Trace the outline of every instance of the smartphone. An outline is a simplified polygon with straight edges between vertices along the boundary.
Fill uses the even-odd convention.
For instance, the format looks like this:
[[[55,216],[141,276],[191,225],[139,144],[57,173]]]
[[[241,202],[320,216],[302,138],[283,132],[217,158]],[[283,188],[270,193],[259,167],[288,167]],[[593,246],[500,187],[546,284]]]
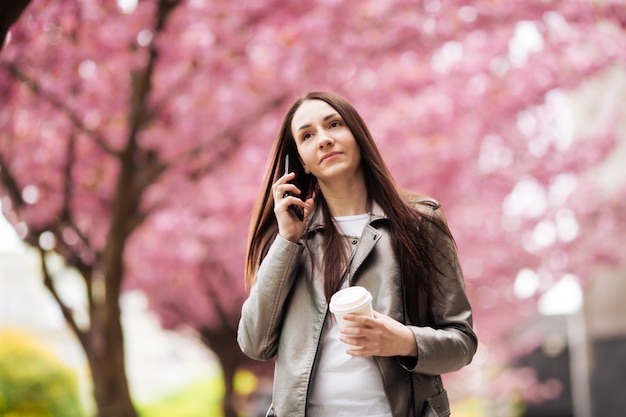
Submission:
[[[293,212],[301,222],[304,218],[304,210],[302,207],[298,206],[292,204],[292,205],[289,206],[289,210]],[[286,175],[290,172],[289,165],[289,154],[285,154],[284,167],[284,175]],[[285,194],[289,196],[292,194],[288,192]]]

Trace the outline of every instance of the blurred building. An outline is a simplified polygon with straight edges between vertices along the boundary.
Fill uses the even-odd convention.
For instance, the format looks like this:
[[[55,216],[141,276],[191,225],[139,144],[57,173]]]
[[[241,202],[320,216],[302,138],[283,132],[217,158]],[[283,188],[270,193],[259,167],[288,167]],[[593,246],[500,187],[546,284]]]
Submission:
[[[516,362],[516,366],[534,368],[540,382],[545,384],[551,381],[558,382],[558,395],[545,401],[526,404],[525,417],[598,417],[620,415],[626,408],[626,338],[626,304],[623,300],[626,293],[626,268],[607,268],[598,271],[585,291],[584,302],[581,310],[563,314],[545,316],[535,327],[540,327],[544,335],[542,344],[529,354]]]
[[[571,305],[572,293],[554,293],[547,309],[555,308],[534,326],[541,328],[545,334],[542,345],[518,362],[518,366],[530,366],[536,369],[539,379],[544,382],[551,379],[560,381],[562,392],[556,398],[540,403],[528,405],[525,417],[596,417],[623,415],[626,408],[626,295],[626,251],[616,266],[597,265],[588,279],[589,284],[580,293],[580,305]],[[615,114],[616,108],[620,113],[620,121],[616,128],[618,144],[611,154],[601,165],[586,173],[596,184],[598,195],[603,197],[626,189],[626,118],[624,106],[626,94],[626,68],[614,68],[586,83],[570,96],[572,131],[579,137],[590,137]]]
[[[578,343],[570,337],[570,351],[573,356],[570,361],[570,369],[574,376],[573,393],[574,417],[623,415],[626,408],[626,334],[626,302],[626,251],[616,266],[596,265],[584,290],[581,325],[585,328],[576,348],[572,349],[571,342]],[[615,128],[618,143],[610,156],[599,166],[586,174],[595,182],[600,197],[626,190],[626,112],[624,106],[626,94],[626,68],[616,67],[587,82],[575,93],[573,100],[578,103],[574,109],[575,129],[585,135],[597,126],[619,114],[619,121]],[[582,401],[587,394],[587,389],[591,404],[585,405]],[[582,381],[588,376],[588,388]],[[586,370],[579,364],[586,363]]]
[[[622,268],[609,268],[598,270],[586,292],[585,313],[587,325],[588,343],[590,362],[590,386],[593,416],[602,416],[621,415],[626,408],[626,266]]]

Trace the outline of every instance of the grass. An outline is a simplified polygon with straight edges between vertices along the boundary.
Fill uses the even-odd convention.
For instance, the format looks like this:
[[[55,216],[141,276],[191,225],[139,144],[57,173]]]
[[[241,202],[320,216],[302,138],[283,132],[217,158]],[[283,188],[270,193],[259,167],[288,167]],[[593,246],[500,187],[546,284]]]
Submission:
[[[163,398],[155,403],[138,406],[138,412],[141,417],[223,417],[223,413],[221,404],[224,390],[222,379],[218,377],[213,379],[192,384],[178,392]]]

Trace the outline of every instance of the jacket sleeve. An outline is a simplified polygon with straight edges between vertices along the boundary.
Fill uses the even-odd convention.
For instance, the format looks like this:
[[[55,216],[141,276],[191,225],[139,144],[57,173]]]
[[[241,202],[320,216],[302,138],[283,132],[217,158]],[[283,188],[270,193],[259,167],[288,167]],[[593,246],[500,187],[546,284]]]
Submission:
[[[435,258],[439,271],[436,277],[440,286],[441,291],[434,289],[432,298],[426,302],[427,308],[428,326],[408,326],[413,332],[417,343],[418,351],[417,360],[407,361],[405,357],[401,362],[407,369],[413,372],[434,375],[457,371],[470,363],[477,349],[477,336],[473,330],[472,311],[465,289],[465,285],[454,242],[445,232],[434,225],[430,226],[435,245],[444,250],[436,251]],[[439,204],[429,204],[431,216],[437,217],[445,224],[445,218]]]
[[[276,354],[284,314],[285,304],[297,272],[300,255],[303,250],[302,245],[293,243],[281,237],[277,236],[258,269],[256,280],[247,299],[243,305],[237,333],[237,341],[242,351],[248,356],[257,360],[268,360],[273,358]]]

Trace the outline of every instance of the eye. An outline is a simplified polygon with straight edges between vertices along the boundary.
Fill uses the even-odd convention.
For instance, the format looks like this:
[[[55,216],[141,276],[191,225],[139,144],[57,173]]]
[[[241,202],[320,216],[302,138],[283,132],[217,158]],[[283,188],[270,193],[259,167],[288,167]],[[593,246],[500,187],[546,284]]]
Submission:
[[[312,136],[313,135],[309,132],[307,132],[301,135],[301,139],[302,141],[306,141],[306,140],[311,138]]]
[[[334,128],[342,126],[342,123],[340,121],[336,120],[334,121],[333,121],[329,124],[329,128]]]

